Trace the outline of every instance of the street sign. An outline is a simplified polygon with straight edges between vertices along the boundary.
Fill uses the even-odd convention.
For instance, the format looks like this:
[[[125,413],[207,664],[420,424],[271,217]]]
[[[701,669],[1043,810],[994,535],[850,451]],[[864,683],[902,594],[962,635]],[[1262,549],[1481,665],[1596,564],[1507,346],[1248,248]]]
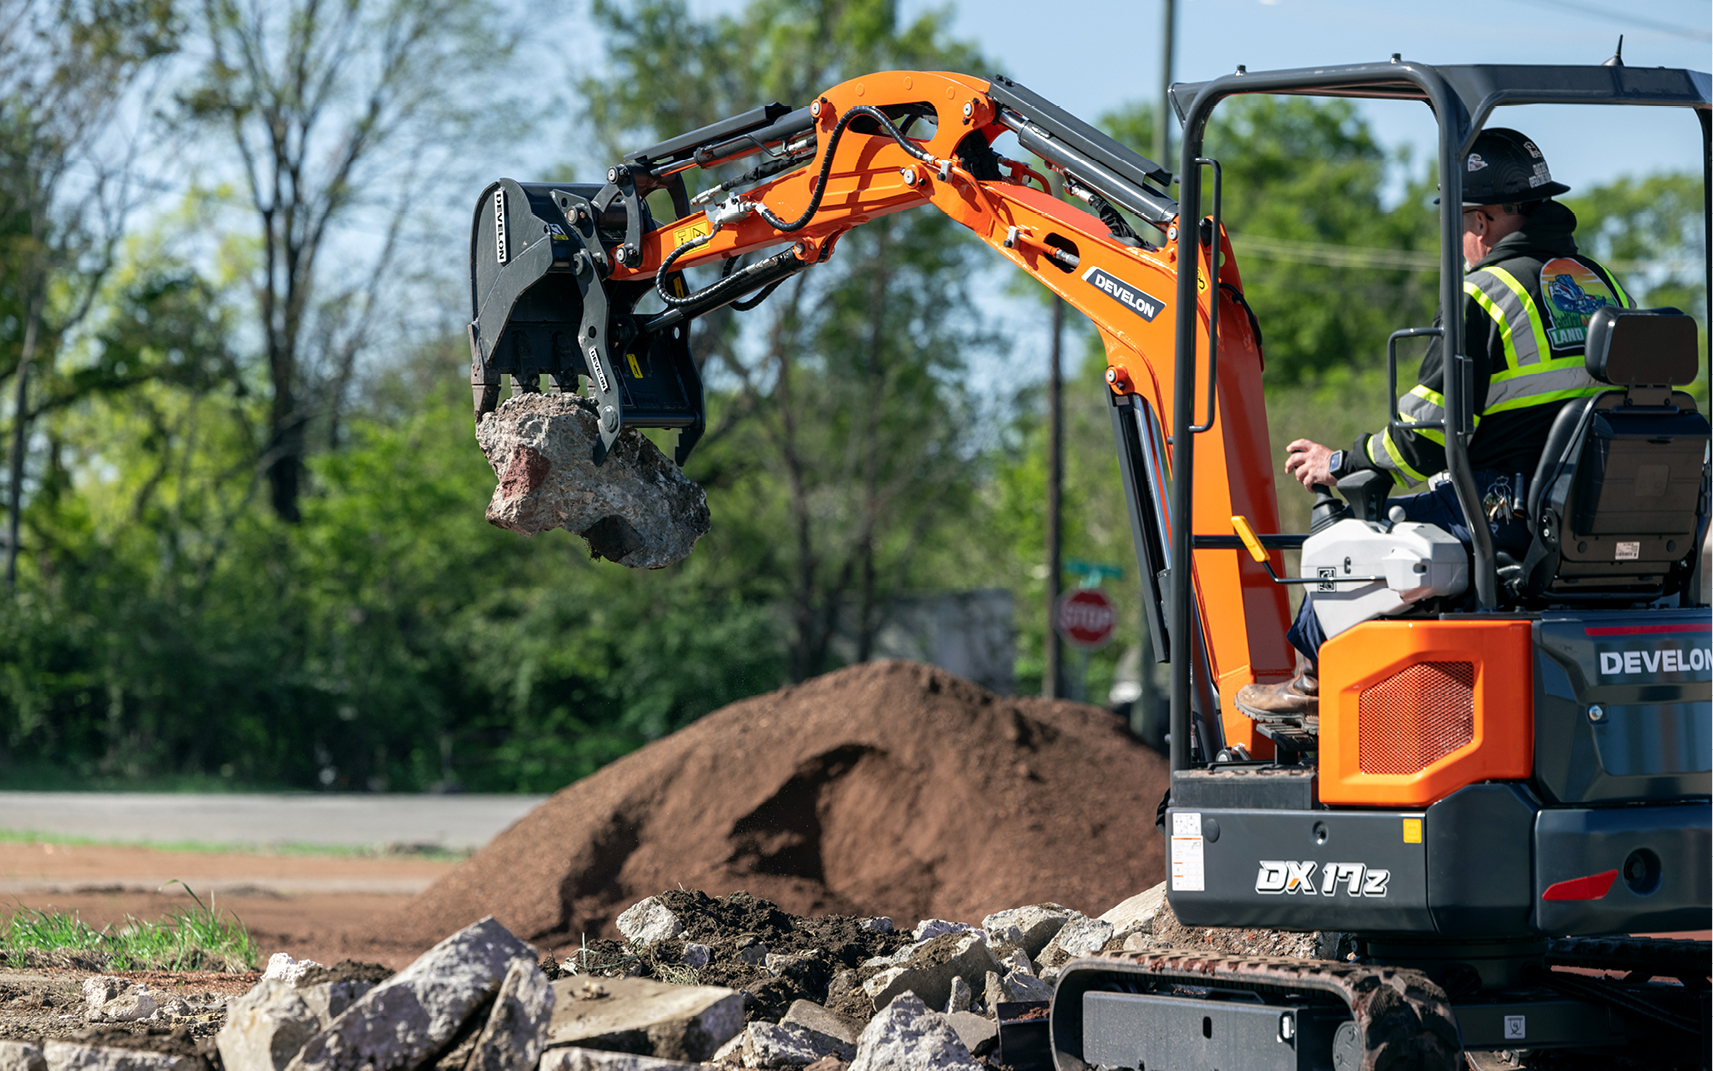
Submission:
[[[1055,617],[1056,629],[1066,642],[1082,650],[1098,650],[1110,642],[1115,631],[1116,615],[1112,603],[1103,592],[1095,588],[1079,588],[1066,593],[1059,601]]]

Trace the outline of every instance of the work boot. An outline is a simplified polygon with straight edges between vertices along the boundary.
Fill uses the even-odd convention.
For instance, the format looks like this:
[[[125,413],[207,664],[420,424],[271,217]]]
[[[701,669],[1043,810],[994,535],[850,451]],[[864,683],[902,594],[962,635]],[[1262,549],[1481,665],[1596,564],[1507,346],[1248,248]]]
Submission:
[[[1234,698],[1238,708],[1254,719],[1266,721],[1298,721],[1310,717],[1318,719],[1318,680],[1316,665],[1299,652],[1296,672],[1292,679],[1281,683],[1266,685],[1252,683],[1241,688]]]

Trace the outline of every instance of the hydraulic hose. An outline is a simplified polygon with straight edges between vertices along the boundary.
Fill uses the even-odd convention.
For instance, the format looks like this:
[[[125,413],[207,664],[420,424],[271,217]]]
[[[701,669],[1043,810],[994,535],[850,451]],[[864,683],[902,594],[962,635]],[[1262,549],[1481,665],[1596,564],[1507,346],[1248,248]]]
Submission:
[[[840,117],[830,135],[809,203],[800,218],[790,222],[784,221],[760,202],[753,202],[754,212],[778,232],[791,233],[805,228],[818,211],[825,193],[828,177],[839,142],[850,123],[861,114],[874,119],[883,131],[910,155],[926,163],[938,164],[934,157],[904,136],[881,110],[867,105],[857,105]],[[669,308],[681,308],[743,286],[745,273],[739,272],[724,277],[700,291],[681,298],[666,292],[663,281],[675,262],[683,255],[708,243],[714,235],[710,232],[682,244],[666,257],[655,276],[655,289]]]

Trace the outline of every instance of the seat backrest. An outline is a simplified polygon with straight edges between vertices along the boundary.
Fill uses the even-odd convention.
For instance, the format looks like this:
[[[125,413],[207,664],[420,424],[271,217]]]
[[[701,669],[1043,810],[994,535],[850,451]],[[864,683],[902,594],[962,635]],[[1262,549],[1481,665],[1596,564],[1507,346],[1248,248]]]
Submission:
[[[1585,365],[1590,375],[1616,389],[1565,404],[1556,418],[1529,492],[1529,517],[1534,540],[1523,564],[1523,596],[1532,602],[1634,601],[1673,594],[1682,586],[1707,519],[1706,483],[1709,425],[1689,395],[1672,389],[1695,379],[1698,347],[1696,321],[1675,309],[1631,310],[1607,306],[1594,314],[1588,325]]]

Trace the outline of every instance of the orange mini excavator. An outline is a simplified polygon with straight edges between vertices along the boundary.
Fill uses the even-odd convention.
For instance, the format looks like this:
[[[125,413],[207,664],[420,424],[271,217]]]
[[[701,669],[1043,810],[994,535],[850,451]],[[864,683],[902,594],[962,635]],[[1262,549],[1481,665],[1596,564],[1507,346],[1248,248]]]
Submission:
[[[482,193],[472,224],[471,379],[477,416],[495,408],[506,375],[517,391],[589,392],[603,430],[597,460],[625,426],[677,428],[681,464],[704,429],[703,389],[687,343],[691,320],[725,304],[745,308],[829,255],[844,232],[882,214],[933,205],[1092,319],[1105,345],[1111,416],[1155,652],[1171,666],[1171,792],[1159,815],[1132,815],[1141,836],[1154,821],[1170,840],[1170,904],[1184,924],[1321,931],[1324,960],[1153,951],[1076,959],[1059,976],[1049,1022],[1058,1068],[1447,1068],[1580,1059],[1703,1068],[1709,1053],[1709,943],[1629,936],[1709,927],[1713,649],[1700,569],[1709,513],[1708,424],[1684,387],[1702,364],[1695,320],[1675,310],[1601,309],[1589,324],[1586,368],[1607,390],[1565,404],[1527,493],[1504,507],[1527,516],[1534,544],[1524,563],[1496,554],[1483,524],[1468,549],[1441,530],[1391,517],[1382,488],[1347,480],[1307,534],[1280,534],[1258,331],[1220,215],[1220,164],[1202,156],[1203,131],[1216,104],[1232,94],[1285,93],[1422,101],[1438,120],[1442,308],[1461,307],[1461,159],[1496,107],[1537,102],[1691,108],[1709,156],[1710,77],[1697,71],[1606,66],[1431,66],[1394,58],[1389,62],[1230,76],[1172,91],[1183,130],[1175,201],[1172,174],[1015,82],[938,72],[874,73],[830,88],[804,108],[772,104],[629,154],[598,184],[496,182]],[[1257,724],[1232,703],[1237,688],[1289,674],[1287,583],[1312,584],[1326,629],[1319,724]],[[1487,511],[1471,476],[1472,376],[1449,375],[1442,423],[1448,477],[1467,517]],[[1005,134],[1059,175],[1085,208],[1051,196],[1041,175],[993,149]],[[1399,333],[1435,333],[1462,370],[1462,316]],[[718,280],[691,290],[683,269],[719,264]],[[1304,577],[1283,576],[1282,549],[1301,549]],[[712,183],[692,199],[684,177],[697,167]]]

